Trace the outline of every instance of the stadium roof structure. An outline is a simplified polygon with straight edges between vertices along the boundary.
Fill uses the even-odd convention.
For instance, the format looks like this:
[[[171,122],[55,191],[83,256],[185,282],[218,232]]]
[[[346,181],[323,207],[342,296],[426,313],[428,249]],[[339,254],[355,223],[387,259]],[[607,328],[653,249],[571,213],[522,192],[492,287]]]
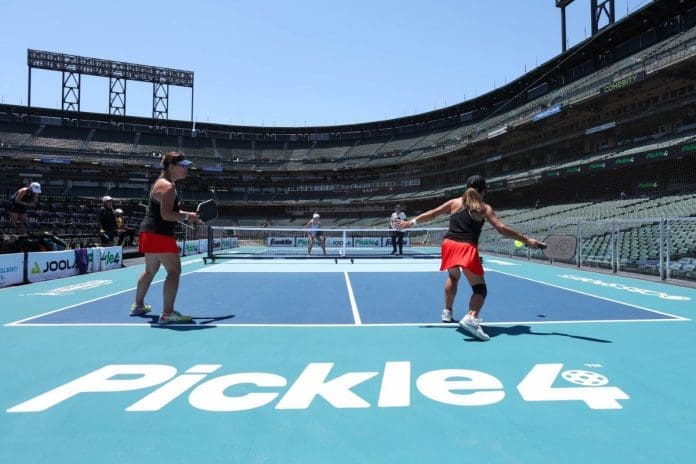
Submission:
[[[168,107],[169,85],[191,88],[191,121],[193,121],[193,101],[194,73],[189,71],[145,65],[45,51],[27,49],[27,63],[29,68],[28,87],[28,107],[31,107],[31,74],[33,68],[63,72],[62,112],[80,112],[80,93],[81,75],[88,75],[109,78],[109,115],[126,117],[126,84],[127,80],[153,83],[153,119],[168,119]]]
[[[409,116],[379,121],[329,126],[286,127],[246,126],[196,122],[193,126],[193,73],[189,73],[192,92],[191,121],[158,121],[154,126],[177,132],[190,130],[227,133],[231,138],[240,137],[246,140],[320,140],[400,136],[474,123],[480,126],[491,117],[538,98],[645,48],[693,26],[696,9],[692,1],[678,0],[655,0],[629,15],[600,29],[592,36],[505,85],[480,96],[440,109]],[[187,71],[169,70],[138,65],[130,66],[141,66],[140,71],[145,71],[149,68],[160,70],[142,74],[133,73],[134,80],[152,79],[153,86],[158,85],[157,79],[164,83],[168,77],[179,76],[182,80],[171,80],[168,84],[176,85],[188,83]],[[155,110],[156,96],[153,92],[153,118],[125,117],[125,91],[124,87],[123,119],[118,122],[136,125],[153,125],[153,119],[158,119]],[[80,113],[78,119],[94,121],[114,121],[111,105],[108,117],[95,113]],[[56,117],[56,110],[32,108],[29,114]],[[106,68],[95,66],[88,61],[82,63],[88,72],[111,72]],[[128,70],[128,64],[102,60],[103,64],[124,65]],[[77,72],[64,62],[64,73]],[[54,59],[61,60],[70,55],[55,54]],[[110,79],[126,79],[115,73]],[[603,2],[596,7],[605,7]]]

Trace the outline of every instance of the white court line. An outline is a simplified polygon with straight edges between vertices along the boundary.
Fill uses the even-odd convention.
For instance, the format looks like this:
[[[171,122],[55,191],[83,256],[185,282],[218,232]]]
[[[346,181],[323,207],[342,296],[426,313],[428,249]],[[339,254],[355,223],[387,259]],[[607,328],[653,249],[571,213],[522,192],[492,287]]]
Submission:
[[[676,315],[612,299],[546,282],[501,271],[486,268],[487,271],[494,272],[526,280],[572,292],[635,308],[668,317],[670,319],[639,319],[595,320],[551,321],[484,322],[484,326],[523,324],[535,325],[552,324],[612,323],[631,322],[666,322],[691,321],[691,319]],[[348,275],[348,271],[344,271],[355,324],[223,324],[176,324],[177,327],[292,327],[414,327],[430,326],[435,327],[456,327],[456,324],[446,323],[375,323],[363,324],[360,317],[350,281]],[[33,327],[85,327],[89,326],[116,327],[150,327],[157,324],[147,323],[26,323],[24,322],[69,309],[130,291],[136,289],[133,287],[96,298],[9,323],[4,326]],[[205,268],[181,274],[182,276],[198,272],[206,272]],[[229,263],[219,263],[211,267],[223,266]],[[157,284],[165,279],[161,279],[152,282]]]
[[[495,272],[517,278],[564,290],[574,293],[580,294],[594,298],[603,300],[635,308],[673,318],[689,321],[690,319],[680,316],[649,308],[602,296],[578,290],[565,287],[555,284],[513,274],[497,270],[491,270],[491,272]]]
[[[206,273],[300,273],[332,273],[355,272],[367,272],[371,273],[380,272],[392,273],[401,272],[439,272],[440,260],[410,259],[396,260],[382,259],[360,260],[356,259],[353,264],[342,259],[335,263],[333,259],[325,259],[287,260],[241,260],[221,262],[201,268],[197,272]]]
[[[348,272],[344,272],[345,280],[347,288],[348,294],[355,323],[355,325],[362,325],[361,317],[360,316],[353,291]]]
[[[111,293],[92,299],[84,301],[36,315],[23,319],[5,324],[6,327],[15,326],[24,326],[57,325],[59,324],[40,324],[36,325],[32,324],[24,324],[25,321],[28,321],[42,317],[76,307],[93,302],[131,291],[136,289],[138,287],[134,287]],[[157,280],[153,280],[152,284],[163,282],[165,278]],[[186,273],[182,273],[181,277],[195,272],[197,271],[191,271]],[[97,323],[92,324],[84,324],[87,325],[100,325]],[[82,324],[75,324],[78,326]]]
[[[231,328],[368,328],[373,327],[377,328],[404,327],[447,327],[455,329],[459,327],[457,323],[422,322],[420,323],[367,323],[358,325],[354,324],[319,324],[315,323],[281,324],[268,324],[250,323],[228,324],[224,323],[210,324],[175,324],[161,325],[154,323],[28,323],[19,325],[16,327],[90,327],[94,326],[103,327],[155,327],[159,328],[178,327],[204,328],[208,327]],[[678,322],[690,321],[687,319],[671,319],[647,319],[601,320],[553,321],[525,321],[483,322],[481,326],[543,325],[555,325],[579,324],[620,323]]]

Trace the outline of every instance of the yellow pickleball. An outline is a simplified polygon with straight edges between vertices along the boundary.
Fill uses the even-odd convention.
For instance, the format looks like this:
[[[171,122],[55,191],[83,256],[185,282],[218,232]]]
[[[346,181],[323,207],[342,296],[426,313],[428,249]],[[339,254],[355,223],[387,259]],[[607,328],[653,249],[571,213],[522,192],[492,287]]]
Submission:
[[[516,248],[520,248],[524,246],[524,243],[521,241],[517,240],[513,242]]]

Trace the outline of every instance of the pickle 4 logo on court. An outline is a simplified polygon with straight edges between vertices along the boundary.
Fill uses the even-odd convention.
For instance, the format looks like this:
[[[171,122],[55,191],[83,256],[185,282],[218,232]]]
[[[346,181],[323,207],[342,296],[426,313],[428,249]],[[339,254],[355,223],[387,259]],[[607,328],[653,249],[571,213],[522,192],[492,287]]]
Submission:
[[[237,372],[217,375],[222,365],[216,364],[196,364],[180,374],[174,366],[162,364],[117,364],[107,365],[7,409],[7,413],[36,413],[48,410],[84,393],[92,394],[97,393],[108,394],[144,390],[144,395],[133,404],[123,403],[127,412],[150,412],[159,411],[175,401],[187,401],[195,409],[214,412],[234,412],[269,407],[279,410],[301,410],[310,408],[318,399],[338,409],[395,408],[411,407],[413,397],[417,394],[431,401],[459,407],[475,407],[495,404],[504,400],[508,392],[502,382],[491,374],[475,370],[458,368],[431,370],[414,375],[410,361],[386,361],[382,371],[357,371],[331,374],[336,364],[330,362],[310,363],[291,382],[280,374],[269,372]],[[561,362],[534,365],[516,386],[520,399],[529,402],[582,402],[590,409],[623,409],[619,400],[628,400],[629,396],[620,388],[607,385],[610,379],[598,373],[584,370],[564,370]],[[378,391],[370,397],[358,395],[352,388],[370,382]],[[108,395],[104,400],[117,405],[118,399]],[[411,391],[414,378],[417,392]]]

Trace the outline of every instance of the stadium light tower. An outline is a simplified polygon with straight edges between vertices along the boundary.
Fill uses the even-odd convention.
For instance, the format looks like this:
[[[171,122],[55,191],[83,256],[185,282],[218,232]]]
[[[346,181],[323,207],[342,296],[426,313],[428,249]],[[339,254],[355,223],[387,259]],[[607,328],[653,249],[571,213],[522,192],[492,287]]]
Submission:
[[[591,0],[591,18],[592,36],[596,34],[600,29],[599,24],[603,16],[607,17],[608,25],[615,23],[615,0]],[[565,8],[575,0],[555,0],[556,7],[561,8],[561,26],[562,52],[567,51],[566,17]]]
[[[565,8],[575,0],[555,0],[556,7],[561,8],[561,32],[562,48],[562,52],[565,52],[567,48],[566,17]]]
[[[615,0],[604,0],[598,3],[598,0],[591,0],[592,31],[592,35],[596,34],[599,29],[599,23],[602,16],[606,14],[609,26],[615,22]]]
[[[71,112],[80,112],[80,92],[81,78],[82,74],[109,78],[109,116],[126,117],[126,81],[130,80],[153,83],[152,117],[154,121],[168,119],[169,85],[191,88],[191,120],[193,124],[194,107],[194,72],[143,65],[28,49],[27,54],[27,61],[29,69],[27,106],[31,109],[31,77],[33,68],[62,72],[62,110],[67,118]]]

